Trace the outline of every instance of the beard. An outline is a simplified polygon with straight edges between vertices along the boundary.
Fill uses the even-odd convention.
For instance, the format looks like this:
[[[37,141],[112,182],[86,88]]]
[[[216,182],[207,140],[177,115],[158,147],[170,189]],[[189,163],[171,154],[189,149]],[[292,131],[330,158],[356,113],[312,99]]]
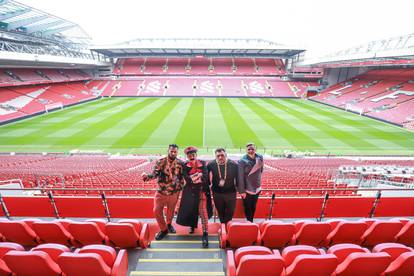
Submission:
[[[173,161],[176,159],[176,156],[174,156],[168,155],[168,158]]]

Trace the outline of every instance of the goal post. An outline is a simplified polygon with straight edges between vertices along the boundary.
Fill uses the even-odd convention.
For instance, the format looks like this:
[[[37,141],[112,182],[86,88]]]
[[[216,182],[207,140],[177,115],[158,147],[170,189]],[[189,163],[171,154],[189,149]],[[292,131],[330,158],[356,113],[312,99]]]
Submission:
[[[47,113],[51,111],[59,109],[63,109],[63,107],[64,107],[62,102],[55,102],[57,103],[53,103],[45,105],[45,112]]]

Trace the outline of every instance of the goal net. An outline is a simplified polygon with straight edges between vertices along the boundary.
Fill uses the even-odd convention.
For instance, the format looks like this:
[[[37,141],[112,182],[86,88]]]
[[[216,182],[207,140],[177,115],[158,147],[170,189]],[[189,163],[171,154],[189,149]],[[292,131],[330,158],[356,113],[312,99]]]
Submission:
[[[45,105],[45,112],[47,113],[54,110],[59,109],[63,109],[63,105],[62,102],[58,102],[54,103]]]

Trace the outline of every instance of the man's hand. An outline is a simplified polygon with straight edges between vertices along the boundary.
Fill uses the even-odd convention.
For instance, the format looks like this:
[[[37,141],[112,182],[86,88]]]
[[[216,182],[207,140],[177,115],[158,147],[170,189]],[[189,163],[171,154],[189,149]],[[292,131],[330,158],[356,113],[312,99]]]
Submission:
[[[145,182],[148,181],[148,174],[145,172],[143,172],[141,176],[142,176],[142,180]]]
[[[240,195],[242,199],[245,199],[246,197],[246,193],[241,193]]]

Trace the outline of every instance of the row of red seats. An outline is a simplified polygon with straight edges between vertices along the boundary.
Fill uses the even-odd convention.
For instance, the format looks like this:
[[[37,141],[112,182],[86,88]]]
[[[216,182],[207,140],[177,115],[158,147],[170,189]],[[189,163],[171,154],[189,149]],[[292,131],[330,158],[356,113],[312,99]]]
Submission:
[[[414,220],[402,219],[392,219],[387,221],[371,219],[363,219],[356,221],[352,221],[341,219],[336,219],[323,222],[305,221],[303,220],[290,223],[274,220],[270,221],[266,221],[260,224],[241,222],[229,222],[227,226],[223,224],[219,231],[220,245],[223,249],[227,247],[236,248],[252,245],[262,245],[271,248],[282,248],[289,245],[299,245],[328,246],[341,243],[351,243],[371,247],[380,243],[391,242],[396,242],[408,245],[414,245]]]
[[[27,246],[34,246],[44,243],[56,243],[76,247],[94,244],[102,244],[122,248],[133,248],[138,247],[145,248],[149,246],[149,227],[147,223],[143,223],[137,220],[127,219],[120,220],[116,223],[98,219],[92,219],[85,221],[74,221],[65,219],[50,221],[43,221],[39,219],[26,219],[17,221],[0,220],[0,225],[1,241],[15,242]]]
[[[0,244],[0,276],[35,276],[33,275],[49,276],[126,276],[128,269],[128,259],[126,250],[120,250],[118,253],[111,247],[103,245],[90,245],[77,249],[73,252],[66,246],[59,244],[44,244],[36,246],[29,251],[25,251],[24,247],[19,244],[6,242]]]
[[[330,247],[326,252],[322,249],[318,249],[314,247],[305,245],[298,245],[286,247],[281,253],[277,250],[271,250],[265,247],[257,246],[250,246],[239,248],[234,252],[230,250],[227,251],[227,276],[246,276],[255,275],[260,271],[260,276],[267,276],[286,275],[292,276],[307,275],[354,276],[358,275],[369,276],[378,276],[382,275],[395,276],[402,276],[413,275],[414,271],[414,249],[397,243],[386,243],[375,246],[371,253],[369,250],[358,245],[350,244],[340,244]]]

